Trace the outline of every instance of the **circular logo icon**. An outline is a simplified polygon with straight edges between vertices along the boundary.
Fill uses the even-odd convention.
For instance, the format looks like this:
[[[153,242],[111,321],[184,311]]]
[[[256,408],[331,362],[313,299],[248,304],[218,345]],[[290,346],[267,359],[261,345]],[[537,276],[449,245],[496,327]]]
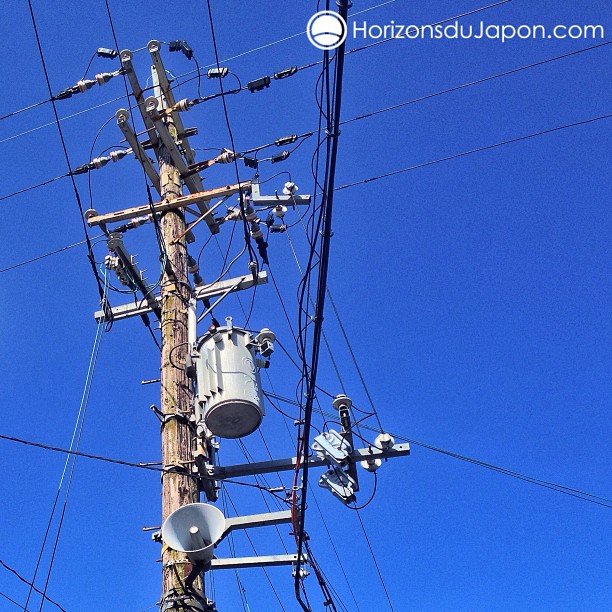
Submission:
[[[330,50],[338,48],[345,40],[347,35],[347,24],[341,16],[332,11],[325,10],[316,13],[309,19],[306,31],[308,38],[313,45],[319,49],[324,50]]]

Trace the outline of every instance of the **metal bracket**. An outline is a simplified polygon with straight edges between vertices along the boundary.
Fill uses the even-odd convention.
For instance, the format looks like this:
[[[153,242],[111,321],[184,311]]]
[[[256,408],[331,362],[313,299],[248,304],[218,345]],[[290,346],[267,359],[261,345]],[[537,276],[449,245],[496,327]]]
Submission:
[[[149,310],[154,312],[157,318],[161,320],[161,310],[158,299],[152,295],[140,271],[133,261],[123,242],[121,234],[112,232],[109,235],[107,242],[109,250],[113,251],[119,258],[122,263],[124,268],[128,270],[135,286],[143,293],[143,300],[147,303]]]
[[[261,195],[259,182],[252,182],[252,189],[251,200],[254,206],[275,206],[279,204],[288,205],[310,204],[311,200],[311,195],[279,195],[277,194],[270,196]]]
[[[282,459],[225,466],[208,466],[206,478],[220,480],[281,471],[294,471],[297,461],[295,457]],[[395,444],[385,449],[373,447],[355,449],[351,455],[351,460],[355,462],[360,461],[366,461],[371,458],[386,459],[410,455],[410,446],[409,443]],[[329,465],[328,461],[317,456],[310,456],[308,460],[309,467],[324,467]]]
[[[264,567],[290,565],[297,563],[298,559],[298,554],[284,554],[278,555],[252,557],[224,558],[221,559],[213,558],[211,562],[210,570],[225,569],[238,569],[258,567]],[[301,563],[307,563],[307,557],[303,554]]]
[[[129,112],[125,109],[119,109],[115,115],[117,121],[117,125],[124,135],[128,143],[132,149],[137,160],[142,164],[149,179],[156,190],[161,194],[160,179],[159,175],[138,139],[129,122]]]
[[[174,107],[175,101],[167,75],[159,52],[161,47],[160,41],[155,40],[151,40],[147,46],[151,56],[158,84],[162,92],[168,107]],[[183,138],[182,144],[188,164],[192,164],[195,159],[195,155],[186,138]],[[171,115],[178,134],[185,134],[185,129],[182,120],[178,112],[173,111]],[[196,191],[202,191],[201,179],[197,176],[196,179],[200,184]]]
[[[201,301],[219,296],[226,292],[228,287],[232,287],[232,291],[238,291],[250,288],[256,285],[267,284],[268,278],[266,271],[259,271],[256,281],[251,274],[236,278],[230,279],[216,283],[196,288],[194,296],[196,300]],[[152,307],[143,300],[136,303],[131,303],[115,307],[111,309],[111,317],[116,321],[140,315],[152,311]],[[108,313],[103,310],[99,310],[94,313],[95,320],[99,322],[107,320]],[[154,305],[161,306],[159,298],[153,295]]]
[[[140,85],[135,71],[132,62],[133,53],[129,50],[123,50],[120,54],[121,63],[130,82],[132,89],[135,98],[144,123],[148,133],[151,144],[156,147],[158,143],[157,135],[155,132],[154,127],[144,109],[143,90]]]
[[[198,174],[190,174],[187,164],[183,158],[178,146],[158,111],[159,106],[159,102],[156,97],[152,96],[146,99],[145,104],[145,108],[146,112],[153,123],[161,140],[172,160],[189,191],[193,194],[203,191],[202,182]],[[204,202],[198,204],[201,213],[204,214],[208,212],[208,208]],[[213,218],[207,217],[207,222],[211,230],[217,226]],[[212,233],[218,233],[218,229]]]

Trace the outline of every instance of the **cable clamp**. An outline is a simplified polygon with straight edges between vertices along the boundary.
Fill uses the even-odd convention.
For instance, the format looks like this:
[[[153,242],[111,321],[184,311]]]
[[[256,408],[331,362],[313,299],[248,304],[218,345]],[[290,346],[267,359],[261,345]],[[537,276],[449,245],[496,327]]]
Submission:
[[[327,136],[330,137],[338,137],[341,133],[341,132],[337,127],[335,131],[331,131],[326,128],[324,131]]]

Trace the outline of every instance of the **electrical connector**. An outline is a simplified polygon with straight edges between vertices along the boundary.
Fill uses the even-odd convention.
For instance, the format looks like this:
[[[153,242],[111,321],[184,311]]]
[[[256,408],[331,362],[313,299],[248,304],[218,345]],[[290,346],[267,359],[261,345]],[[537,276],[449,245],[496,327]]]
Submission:
[[[275,140],[274,144],[279,147],[282,146],[296,142],[298,139],[298,135],[296,134],[292,134]]]
[[[169,42],[169,51],[172,52],[181,51],[189,61],[193,58],[193,50],[188,43],[184,40],[177,40]]]
[[[289,77],[293,75],[298,72],[298,67],[296,66],[292,66],[290,67],[274,73],[274,79],[277,80],[283,79]]]
[[[290,155],[290,151],[285,150],[280,153],[273,155],[270,159],[272,164],[273,164],[286,160]]]
[[[254,158],[243,156],[242,158],[244,163],[246,167],[256,169],[258,168],[258,160]]]
[[[271,78],[269,76],[265,76],[254,80],[247,83],[247,89],[252,93],[257,92],[269,87],[271,82]]]
[[[229,68],[225,67],[211,68],[207,71],[207,78],[210,79],[217,78],[221,79],[229,74]]]
[[[119,55],[120,54],[116,51],[112,49],[104,48],[98,48],[96,55],[99,57],[103,57],[109,59],[113,59]]]
[[[107,156],[98,157],[93,159],[90,162],[80,165],[70,172],[73,175],[83,174],[93,170],[101,168],[110,162],[117,162],[133,151],[130,149],[126,149],[124,150],[119,150],[113,151]]]

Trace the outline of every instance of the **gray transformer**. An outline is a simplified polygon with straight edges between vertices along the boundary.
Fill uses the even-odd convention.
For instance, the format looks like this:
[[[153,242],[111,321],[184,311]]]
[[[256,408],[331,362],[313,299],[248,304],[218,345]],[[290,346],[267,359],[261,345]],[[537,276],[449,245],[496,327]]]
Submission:
[[[221,438],[241,438],[254,432],[261,424],[264,414],[264,407],[259,368],[268,366],[266,359],[273,351],[274,334],[265,328],[255,338],[247,331],[233,326],[231,317],[227,317],[226,326],[213,329],[206,334],[197,339],[193,356],[197,383],[196,410],[208,431]]]

